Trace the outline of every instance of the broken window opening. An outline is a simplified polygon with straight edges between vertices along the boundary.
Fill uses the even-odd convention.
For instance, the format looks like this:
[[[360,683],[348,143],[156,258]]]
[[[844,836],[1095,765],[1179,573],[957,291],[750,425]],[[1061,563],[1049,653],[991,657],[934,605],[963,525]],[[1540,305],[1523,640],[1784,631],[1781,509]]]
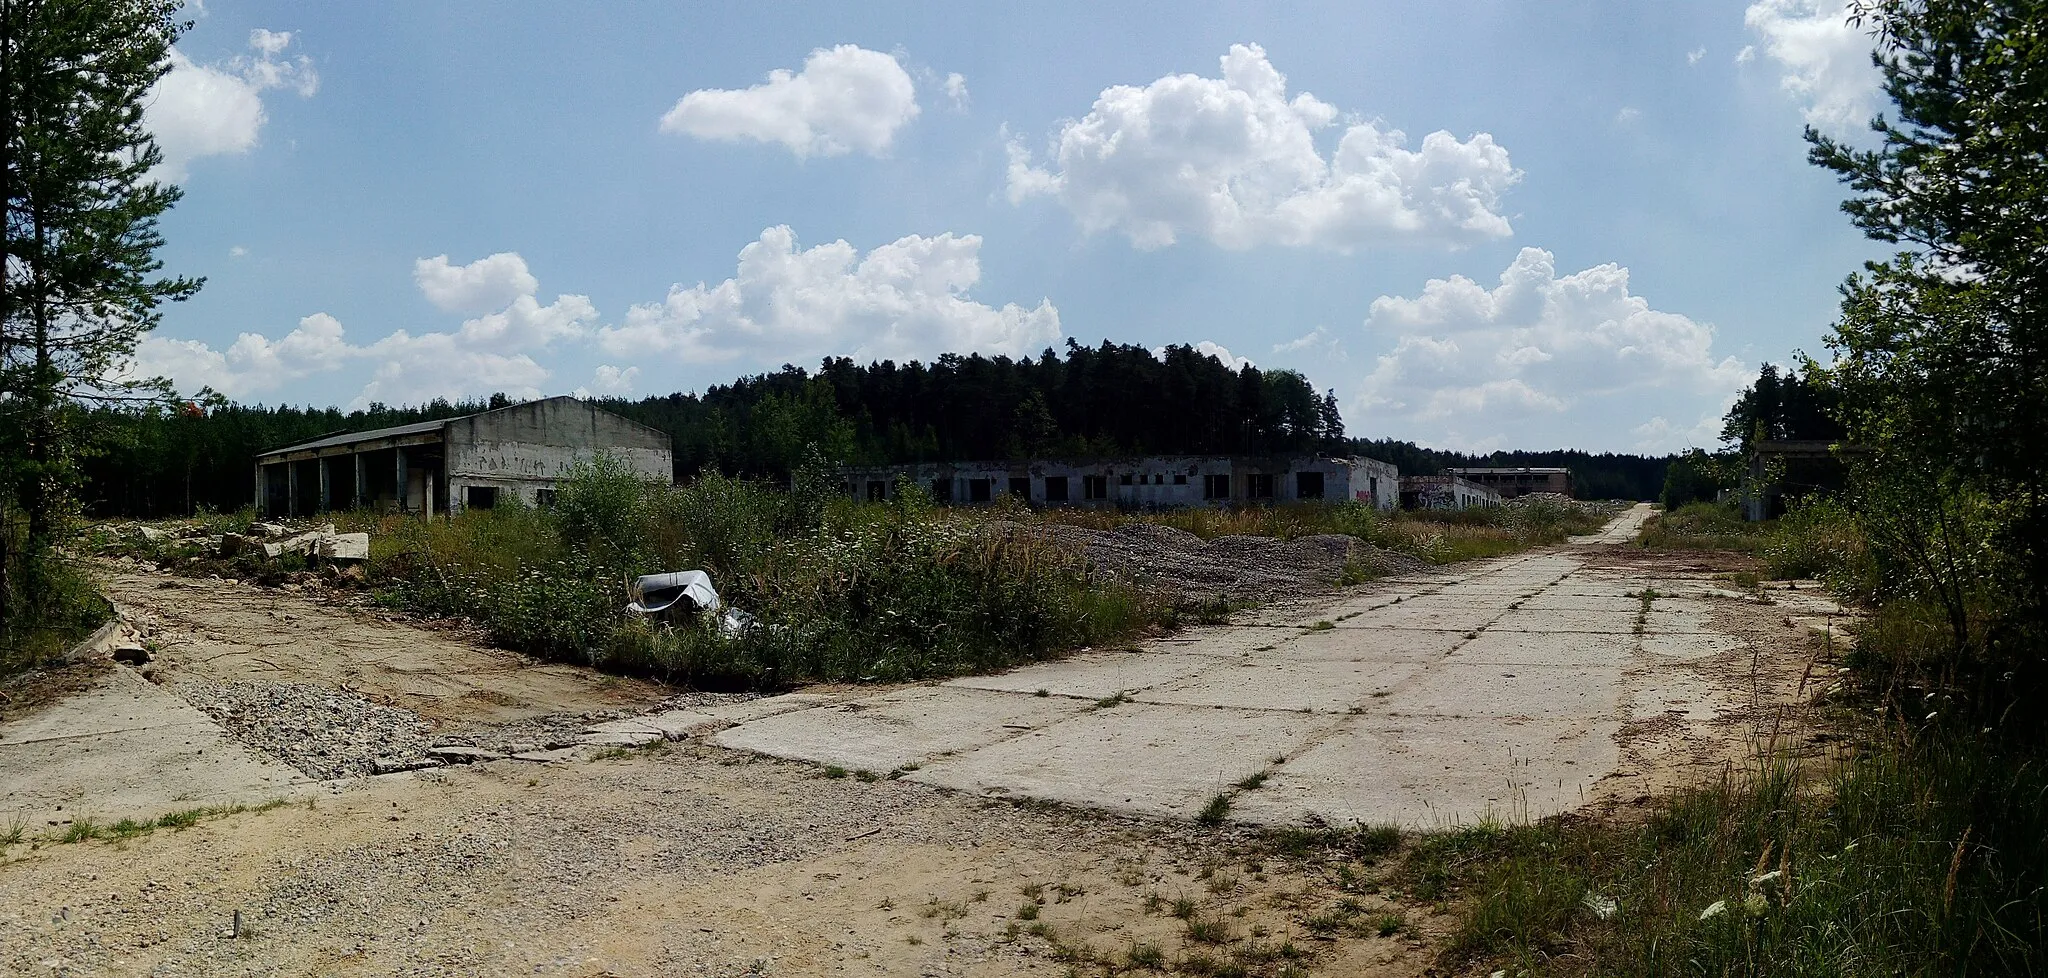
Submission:
[[[1065,502],[1069,501],[1068,486],[1068,478],[1064,476],[1050,476],[1044,478],[1044,498],[1047,503],[1060,502]]]

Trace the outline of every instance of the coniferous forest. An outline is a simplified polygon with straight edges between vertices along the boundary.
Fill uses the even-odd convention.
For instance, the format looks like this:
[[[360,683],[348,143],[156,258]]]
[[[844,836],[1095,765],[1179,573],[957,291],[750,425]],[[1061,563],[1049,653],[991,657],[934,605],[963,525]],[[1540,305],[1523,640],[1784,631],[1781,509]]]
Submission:
[[[927,364],[828,359],[814,371],[792,366],[689,393],[599,400],[603,407],[672,435],[677,478],[686,480],[709,467],[727,475],[785,478],[814,444],[830,460],[871,463],[1038,456],[1071,458],[1137,454],[1253,454],[1322,451],[1382,458],[1415,475],[1455,465],[1564,465],[1573,468],[1582,497],[1652,499],[1662,486],[1667,458],[1568,451],[1504,452],[1478,456],[1422,448],[1408,442],[1348,437],[1335,395],[1294,371],[1231,367],[1186,345],[1156,352],[1131,344],[1080,345],[1070,341],[1063,353],[1048,349],[1035,359],[946,354]],[[403,407],[371,404],[359,410],[235,404],[211,393],[179,406],[103,407],[88,416],[94,450],[83,461],[86,507],[98,515],[161,516],[240,508],[253,499],[253,459],[261,451],[330,434],[456,416],[508,403],[505,398]]]

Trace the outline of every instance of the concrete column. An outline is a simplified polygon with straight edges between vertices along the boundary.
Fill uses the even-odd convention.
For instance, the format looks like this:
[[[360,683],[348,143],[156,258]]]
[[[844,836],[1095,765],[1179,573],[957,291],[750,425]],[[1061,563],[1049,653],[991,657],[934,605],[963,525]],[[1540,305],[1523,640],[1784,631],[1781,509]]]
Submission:
[[[352,500],[353,508],[362,509],[368,508],[370,504],[367,498],[367,473],[363,463],[362,454],[354,451],[351,456],[353,471],[353,491]]]
[[[318,499],[317,512],[327,512],[332,508],[330,459],[326,456],[316,457],[316,470],[318,481]]]
[[[299,484],[298,466],[296,462],[286,462],[287,484],[287,498],[285,510],[285,516],[295,516],[297,502],[299,495]]]
[[[430,470],[426,475],[423,484],[423,511],[428,518],[435,516],[435,477]]]
[[[399,512],[409,512],[408,477],[406,454],[403,447],[394,447],[397,508]]]
[[[267,476],[264,465],[260,461],[256,463],[254,475],[255,495],[254,508],[259,515],[266,515],[267,509]]]

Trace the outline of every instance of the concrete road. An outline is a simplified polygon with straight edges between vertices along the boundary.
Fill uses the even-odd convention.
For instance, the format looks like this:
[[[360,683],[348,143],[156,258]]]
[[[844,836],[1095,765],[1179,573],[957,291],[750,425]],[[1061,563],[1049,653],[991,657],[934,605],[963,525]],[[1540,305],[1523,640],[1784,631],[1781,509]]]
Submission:
[[[1188,818],[1224,794],[1232,819],[1260,824],[1398,824],[1429,829],[1486,817],[1529,818],[1575,808],[1618,761],[1617,735],[1627,720],[1671,712],[1670,689],[1659,672],[1733,640],[1710,632],[1703,602],[1661,599],[1646,613],[1638,594],[1647,582],[1585,567],[1590,549],[1629,541],[1651,511],[1639,505],[1598,533],[1563,547],[1457,566],[1451,573],[1378,582],[1307,613],[1251,613],[1242,624],[1196,630],[1128,652],[1097,652],[1009,671],[785,712],[730,727],[712,738],[723,746],[908,778],[959,790]]]

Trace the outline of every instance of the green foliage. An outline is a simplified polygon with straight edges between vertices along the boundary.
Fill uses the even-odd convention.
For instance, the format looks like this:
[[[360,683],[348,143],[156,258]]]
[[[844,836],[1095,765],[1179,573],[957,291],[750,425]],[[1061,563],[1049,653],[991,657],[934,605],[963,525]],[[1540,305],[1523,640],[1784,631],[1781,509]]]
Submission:
[[[78,504],[79,462],[87,441],[82,403],[148,397],[159,385],[117,379],[138,342],[158,321],[161,304],[190,297],[200,282],[161,275],[159,219],[180,197],[177,188],[157,182],[149,175],[163,157],[143,123],[142,110],[153,84],[169,70],[169,47],[182,31],[175,0],[73,0],[0,6],[0,210],[5,260],[0,282],[0,432],[0,578],[0,665],[16,664],[38,653],[25,647],[63,634],[81,602],[70,600],[71,574],[53,552]]]
[[[1673,974],[1886,975],[2031,974],[2048,967],[2048,849],[2048,776],[2036,762],[1971,739],[1931,730],[1913,743],[1899,742],[1810,777],[1778,764],[1676,794],[1645,820],[1622,822],[1565,819],[1468,838],[1419,843],[1406,872],[1440,876],[1443,887],[1471,897],[1447,954],[1453,962],[1484,960],[1529,974],[1669,975]]]
[[[1831,369],[1850,439],[1870,449],[1855,473],[1879,593],[1940,606],[1950,622],[1953,664],[1968,674],[1946,677],[1977,689],[1987,716],[2027,703],[2020,715],[2048,733],[2048,712],[2030,708],[2048,684],[2048,448],[2048,281],[2040,257],[2048,252],[2048,127],[2048,9],[2035,0],[1869,0],[1860,12],[1879,40],[1879,61],[1896,115],[1872,122],[1880,145],[1867,150],[1809,131],[1814,163],[1839,175],[1854,193],[1843,208],[1870,238],[1905,246],[1897,256],[1851,277],[1830,345],[1838,355]],[[1973,606],[1992,616],[1985,628],[1972,627]]]
[[[1645,547],[1661,549],[1755,551],[1764,545],[1774,524],[1747,521],[1734,505],[1711,502],[1691,502],[1675,510],[1668,510],[1653,517],[1645,526],[1638,540]]]
[[[1666,511],[1675,511],[1694,503],[1715,503],[1721,490],[1733,488],[1739,483],[1739,459],[1728,456],[1716,456],[1699,449],[1694,449],[1674,459],[1667,469],[1660,501]]]
[[[788,493],[711,473],[681,488],[642,481],[601,458],[579,469],[561,487],[552,510],[493,509],[442,521],[392,520],[372,551],[371,583],[390,600],[433,614],[467,617],[483,625],[498,644],[535,654],[704,686],[767,687],[814,680],[900,680],[988,670],[1123,638],[1164,623],[1171,610],[1127,585],[1093,579],[1078,557],[1034,536],[939,517],[916,493],[880,506],[825,505],[799,488]],[[626,585],[634,576],[688,568],[707,569],[726,601],[756,617],[757,626],[733,635],[714,627],[657,628],[625,616]]]
[[[1721,439],[1738,454],[1745,454],[1758,440],[1838,440],[1845,433],[1838,419],[1841,407],[1840,391],[1828,382],[1825,370],[1808,360],[1804,376],[1796,367],[1780,374],[1778,365],[1766,363],[1761,367],[1758,379],[1741,393],[1724,418]],[[1682,504],[1666,499],[1667,507]]]

